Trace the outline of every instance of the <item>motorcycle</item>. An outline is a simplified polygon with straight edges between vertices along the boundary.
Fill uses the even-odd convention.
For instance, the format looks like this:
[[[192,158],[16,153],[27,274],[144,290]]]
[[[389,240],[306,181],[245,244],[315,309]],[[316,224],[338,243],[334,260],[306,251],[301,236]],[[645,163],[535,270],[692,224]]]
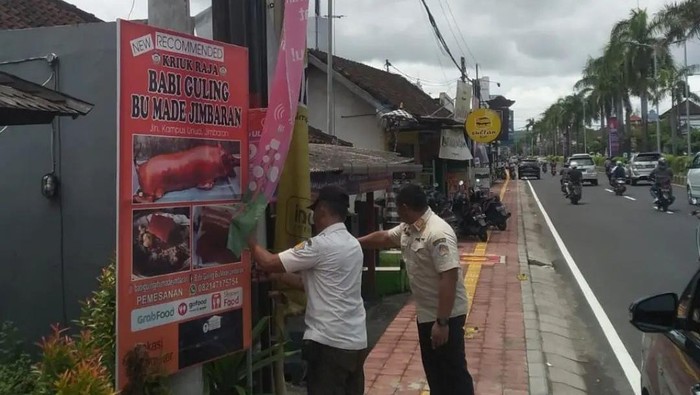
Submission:
[[[556,176],[556,167],[557,166],[553,165],[551,167],[551,174],[552,176]]]
[[[470,235],[477,236],[482,241],[487,241],[488,238],[486,218],[479,204],[477,203],[470,203],[466,195],[463,191],[458,191],[453,200],[452,210],[457,219],[458,224],[457,228],[461,234],[469,236]],[[463,185],[462,181],[459,186]]]
[[[441,193],[438,189],[439,184],[435,183],[432,188],[426,190],[426,193],[428,204],[432,211],[443,219],[455,229],[458,227],[458,221],[452,209],[452,204],[443,193]]]
[[[547,163],[542,163],[541,169],[542,167],[542,172],[546,174],[547,172]]]
[[[484,214],[487,226],[493,226],[502,231],[507,230],[507,221],[511,216],[507,209],[500,199],[498,195],[494,194],[487,190],[478,189],[472,193],[472,201],[475,203],[479,203]]]
[[[582,188],[581,184],[571,184],[568,180],[565,184],[565,187],[568,192],[568,194],[566,197],[570,200],[572,204],[577,205],[579,202],[582,196]]]
[[[673,196],[670,182],[658,186],[656,193],[652,192],[652,196],[656,197],[656,206],[657,210],[664,212],[668,211],[669,206],[672,205],[675,200],[675,196]]]
[[[613,180],[613,189],[616,195],[618,196],[622,196],[626,190],[626,182],[624,178],[618,178]]]

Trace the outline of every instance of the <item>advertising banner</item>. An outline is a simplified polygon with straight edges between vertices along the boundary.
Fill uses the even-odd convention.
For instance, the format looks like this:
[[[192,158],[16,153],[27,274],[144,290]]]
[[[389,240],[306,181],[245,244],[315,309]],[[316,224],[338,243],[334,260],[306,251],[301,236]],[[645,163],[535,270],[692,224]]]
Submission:
[[[470,151],[467,145],[467,142],[464,134],[459,130],[443,129],[441,132],[440,146],[439,153],[439,158],[454,160],[469,160],[473,159]]]
[[[609,155],[612,157],[619,155],[619,146],[618,125],[618,121],[616,117],[608,117],[608,123],[609,151]]]
[[[122,390],[129,380],[125,359],[140,345],[145,347],[156,367],[167,374],[249,347],[251,342],[250,278],[250,258],[248,253],[231,251],[227,246],[230,224],[242,211],[241,197],[248,180],[248,56],[247,49],[126,21],[118,21],[118,32],[117,275],[117,389]]]
[[[256,226],[259,219],[264,215],[267,205],[275,194],[288,153],[297,116],[297,110],[302,84],[306,50],[306,28],[308,20],[308,0],[285,0],[281,44],[279,48],[276,67],[271,83],[268,108],[257,148],[257,156],[251,160],[252,176],[246,186],[246,209],[243,215],[235,220],[230,229],[228,246],[235,252],[243,248],[239,241],[239,234],[249,235]]]

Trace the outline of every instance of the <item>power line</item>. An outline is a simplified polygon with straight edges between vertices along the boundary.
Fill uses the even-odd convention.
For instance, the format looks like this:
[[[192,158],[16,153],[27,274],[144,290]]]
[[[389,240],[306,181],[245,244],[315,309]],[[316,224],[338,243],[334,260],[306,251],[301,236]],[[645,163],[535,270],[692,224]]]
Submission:
[[[412,76],[406,73],[399,69],[389,62],[389,66],[395,70],[401,75],[410,80],[420,81],[421,84],[437,86],[448,86],[456,82],[456,80],[452,81],[452,80],[447,79],[441,82],[428,80],[425,80],[421,78]]]
[[[478,62],[465,38],[464,34],[461,30],[460,25],[457,21],[452,11],[449,0],[445,0],[446,4],[447,4],[448,10],[453,20],[454,21],[461,38],[468,52],[475,64],[479,63]]]
[[[464,55],[465,51],[463,47],[461,45],[449,20],[443,4],[442,0],[438,0],[438,3],[441,9],[446,22],[447,22],[448,27],[462,55]]]
[[[463,71],[459,62],[455,59],[438,27],[434,18],[425,0],[420,0],[424,7],[428,15],[429,21],[438,40],[441,45],[447,53],[452,61],[460,72],[460,73],[464,73],[467,79],[466,71]]]

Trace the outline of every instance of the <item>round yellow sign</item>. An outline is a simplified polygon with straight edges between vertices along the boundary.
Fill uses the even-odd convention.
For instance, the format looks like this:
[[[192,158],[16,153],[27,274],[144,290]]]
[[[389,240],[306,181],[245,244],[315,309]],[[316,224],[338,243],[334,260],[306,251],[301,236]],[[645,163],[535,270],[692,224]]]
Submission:
[[[497,139],[501,132],[501,120],[499,115],[496,111],[482,108],[472,111],[468,116],[465,125],[467,136],[476,142],[485,144],[490,143]]]

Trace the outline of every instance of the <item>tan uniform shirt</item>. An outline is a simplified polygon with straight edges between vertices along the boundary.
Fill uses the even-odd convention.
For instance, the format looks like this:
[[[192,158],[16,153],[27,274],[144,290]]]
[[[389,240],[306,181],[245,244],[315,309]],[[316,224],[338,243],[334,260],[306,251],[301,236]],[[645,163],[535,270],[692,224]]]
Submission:
[[[389,230],[389,235],[394,243],[401,245],[402,255],[406,265],[411,289],[415,299],[419,323],[435,321],[437,317],[440,273],[457,268],[459,272],[456,286],[456,292],[454,304],[450,317],[465,315],[467,311],[467,297],[464,284],[464,277],[460,262],[456,235],[452,227],[429,209],[416,223],[410,225],[403,223]]]

